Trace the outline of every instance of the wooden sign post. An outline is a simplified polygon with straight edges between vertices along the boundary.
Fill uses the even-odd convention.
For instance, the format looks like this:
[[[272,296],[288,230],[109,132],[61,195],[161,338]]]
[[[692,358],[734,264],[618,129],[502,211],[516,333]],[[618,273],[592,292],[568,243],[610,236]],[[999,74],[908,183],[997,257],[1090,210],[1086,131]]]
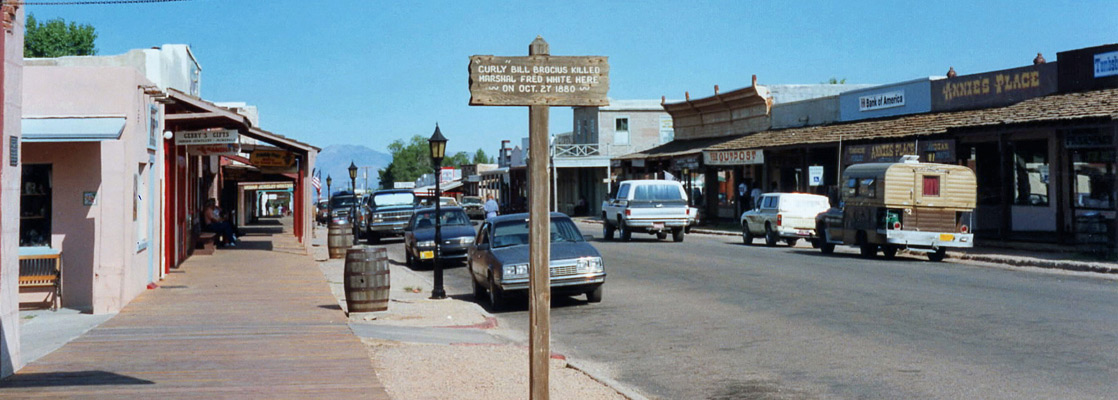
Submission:
[[[470,105],[501,106],[529,106],[529,200],[530,348],[530,399],[549,399],[550,319],[550,219],[548,205],[550,187],[548,163],[549,157],[549,106],[608,106],[608,61],[606,57],[550,57],[549,44],[539,36],[529,45],[529,57],[471,56],[469,69]]]

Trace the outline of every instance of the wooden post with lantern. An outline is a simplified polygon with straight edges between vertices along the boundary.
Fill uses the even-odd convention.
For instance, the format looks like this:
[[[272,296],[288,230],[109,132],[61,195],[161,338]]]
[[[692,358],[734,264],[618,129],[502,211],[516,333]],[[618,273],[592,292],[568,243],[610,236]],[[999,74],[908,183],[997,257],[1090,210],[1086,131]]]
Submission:
[[[470,56],[469,72],[470,105],[495,106],[529,106],[529,161],[528,165],[530,192],[529,197],[530,353],[530,399],[549,399],[550,319],[550,216],[548,205],[550,189],[549,172],[549,106],[608,106],[608,58],[599,56],[551,56],[548,43],[538,36],[530,45],[528,57],[503,57],[483,55]]]

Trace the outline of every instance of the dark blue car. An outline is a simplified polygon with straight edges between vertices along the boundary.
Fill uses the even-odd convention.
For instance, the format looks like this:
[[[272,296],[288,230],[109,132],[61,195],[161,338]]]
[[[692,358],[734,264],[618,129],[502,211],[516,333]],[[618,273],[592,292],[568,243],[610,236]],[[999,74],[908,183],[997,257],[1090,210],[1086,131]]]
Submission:
[[[471,222],[461,207],[441,207],[438,218],[441,222],[441,260],[461,261],[467,259],[467,247],[473,243],[476,234]],[[417,209],[411,218],[405,231],[405,256],[407,266],[413,268],[422,263],[433,262],[435,255],[435,234],[436,212],[434,208]]]
[[[495,217],[486,220],[480,229],[474,242],[469,248],[469,264],[475,297],[480,300],[488,293],[488,300],[494,308],[500,308],[507,294],[527,291],[529,287],[529,225],[527,212]],[[601,255],[583,236],[572,220],[566,215],[559,213],[550,213],[550,286],[553,294],[577,295],[586,294],[588,302],[595,303],[602,301],[602,288],[606,274]]]

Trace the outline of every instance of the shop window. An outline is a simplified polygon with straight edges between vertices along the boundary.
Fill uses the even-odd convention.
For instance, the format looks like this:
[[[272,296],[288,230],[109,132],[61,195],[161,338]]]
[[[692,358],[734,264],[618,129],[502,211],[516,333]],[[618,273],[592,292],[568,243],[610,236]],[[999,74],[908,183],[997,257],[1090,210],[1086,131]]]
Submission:
[[[923,176],[923,188],[922,195],[925,196],[936,197],[940,196],[940,176]]]
[[[1014,205],[1039,206],[1049,206],[1049,171],[1048,148],[1046,140],[1013,142],[1012,146]]]
[[[1113,209],[1115,202],[1114,196],[1115,174],[1116,167],[1115,162],[1115,152],[1111,150],[1092,149],[1090,150],[1077,150],[1072,153],[1072,158],[1074,177],[1072,195],[1072,202],[1076,208],[1091,209]]]
[[[614,140],[614,144],[621,145],[627,145],[630,143],[629,126],[629,118],[627,117],[618,117],[615,119]]]
[[[22,168],[22,176],[20,210],[20,232],[19,243],[20,247],[51,246],[52,210],[52,168],[50,164],[45,165],[25,164]]]

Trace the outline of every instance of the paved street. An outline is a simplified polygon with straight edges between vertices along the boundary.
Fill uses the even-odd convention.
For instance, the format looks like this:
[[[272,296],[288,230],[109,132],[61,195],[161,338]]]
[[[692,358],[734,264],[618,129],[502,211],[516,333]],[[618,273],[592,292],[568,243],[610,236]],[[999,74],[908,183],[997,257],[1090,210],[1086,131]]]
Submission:
[[[803,244],[793,249],[743,245],[739,236],[688,235],[684,243],[654,240],[652,236],[638,235],[632,243],[594,241],[604,256],[609,274],[603,303],[591,305],[579,298],[556,297],[552,305],[552,348],[654,398],[1106,398],[1118,388],[1118,315],[1118,292],[1115,279],[1106,276],[985,267],[972,264],[933,263],[915,255],[892,261],[862,259],[849,253],[825,256]],[[527,306],[498,313],[500,326],[527,334]],[[464,267],[447,270],[448,294],[469,296],[469,280]],[[601,237],[600,225],[581,225],[585,233]],[[402,257],[397,248],[391,257]]]

